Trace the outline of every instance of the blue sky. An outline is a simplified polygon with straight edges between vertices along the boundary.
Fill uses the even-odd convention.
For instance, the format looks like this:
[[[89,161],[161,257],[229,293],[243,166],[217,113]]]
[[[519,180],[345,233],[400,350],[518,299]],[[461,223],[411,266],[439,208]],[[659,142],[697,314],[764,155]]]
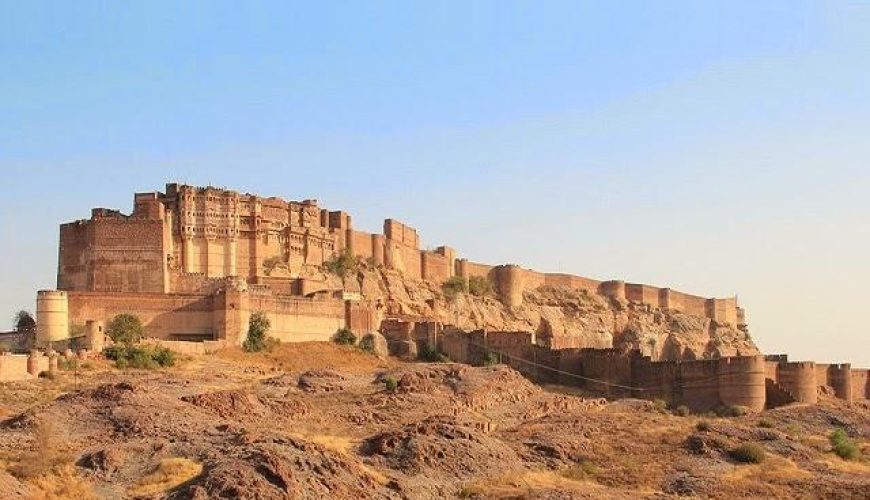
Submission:
[[[538,269],[657,284],[704,295],[740,295],[755,339],[766,352],[788,352],[798,359],[843,360],[870,367],[865,311],[870,279],[870,196],[870,3],[858,2],[416,2],[207,3],[0,2],[0,166],[6,188],[1,199],[0,319],[34,303],[35,290],[55,286],[58,223],[87,216],[92,205],[130,209],[133,192],[159,189],[168,181],[218,185],[298,199],[316,197],[328,208],[350,210],[358,228],[377,230],[383,217],[397,217],[420,229],[424,245],[450,244],[475,261],[518,263]]]

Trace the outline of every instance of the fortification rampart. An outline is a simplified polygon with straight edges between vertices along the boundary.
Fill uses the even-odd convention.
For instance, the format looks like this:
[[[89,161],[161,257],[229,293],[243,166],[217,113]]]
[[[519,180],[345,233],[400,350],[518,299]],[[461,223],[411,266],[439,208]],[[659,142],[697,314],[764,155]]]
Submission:
[[[816,376],[816,368],[814,362],[782,362],[777,365],[776,376],[775,381],[792,395],[797,402],[808,403],[813,404],[817,402],[818,396],[818,384]]]
[[[37,316],[43,318],[42,327],[38,334],[44,345],[65,340],[78,331],[85,336],[93,328],[103,329],[117,314],[128,313],[138,316],[143,323],[147,336],[161,340],[182,341],[200,341],[223,340],[236,345],[244,340],[250,315],[258,310],[264,312],[271,321],[270,335],[283,342],[328,341],[339,328],[349,327],[359,334],[377,331],[380,318],[375,308],[370,304],[326,296],[304,297],[274,294],[269,288],[244,290],[227,288],[211,294],[114,293],[108,292],[42,292],[37,307]]]
[[[870,399],[870,372],[866,369],[853,369],[851,372],[851,378],[852,400],[866,400]]]
[[[537,344],[534,334],[522,332],[495,332],[482,330],[467,333],[449,329],[439,336],[439,347],[454,360],[474,364],[483,363],[489,351],[500,357],[500,361],[539,382],[581,386],[588,390],[611,396],[635,396],[664,399],[676,404],[684,404],[695,410],[704,411],[724,406],[742,406],[758,412],[767,405],[775,406],[794,402],[812,404],[818,401],[818,393],[826,385],[833,389],[833,396],[847,401],[867,399],[870,392],[867,370],[853,370],[849,364],[820,365],[810,362],[789,362],[786,356],[744,356],[688,361],[654,361],[637,353],[627,356],[613,349],[551,349]]]
[[[761,356],[735,357],[682,362],[676,361],[655,362],[638,354],[627,356],[612,349],[550,349],[537,345],[533,334],[521,332],[493,332],[481,330],[468,333],[453,331],[444,332],[440,337],[439,347],[454,360],[475,364],[483,363],[488,351],[499,357],[501,362],[538,381],[580,386],[588,390],[612,396],[634,396],[665,399],[675,404],[684,404],[698,411],[704,411],[724,406],[744,406],[755,412],[764,409],[766,399],[765,380],[765,359]]]
[[[288,201],[274,197],[261,197],[218,188],[167,184],[164,192],[134,193],[133,212],[128,216],[112,209],[94,209],[89,220],[61,225],[58,276],[58,290],[124,293],[214,293],[226,278],[240,278],[256,284],[272,278],[271,286],[280,293],[298,293],[295,280],[304,266],[319,266],[344,251],[372,263],[402,272],[406,278],[442,282],[454,276],[489,278],[505,303],[513,308],[522,304],[524,291],[544,286],[567,287],[660,308],[667,308],[743,327],[746,314],[737,306],[736,299],[706,299],[666,289],[617,281],[606,282],[562,273],[543,273],[512,266],[494,266],[458,259],[455,250],[444,245],[434,250],[421,250],[418,230],[395,219],[385,219],[382,235],[355,230],[349,213],[319,208],[316,200]],[[275,280],[286,280],[285,286]]]

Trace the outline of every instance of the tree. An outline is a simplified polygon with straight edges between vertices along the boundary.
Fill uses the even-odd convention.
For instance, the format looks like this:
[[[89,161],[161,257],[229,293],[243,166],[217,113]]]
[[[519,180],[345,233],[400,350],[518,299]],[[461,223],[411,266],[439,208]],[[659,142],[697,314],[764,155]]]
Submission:
[[[13,321],[16,330],[20,332],[21,331],[31,330],[36,327],[36,322],[30,312],[25,310],[19,310],[15,315]]]
[[[252,314],[249,319],[249,327],[247,337],[243,344],[243,348],[249,352],[260,352],[268,349],[272,346],[267,337],[268,330],[271,328],[271,322],[263,311],[257,311]]]
[[[109,323],[106,332],[109,337],[115,342],[127,345],[135,344],[143,337],[144,329],[140,319],[135,315],[127,313],[117,314]]]

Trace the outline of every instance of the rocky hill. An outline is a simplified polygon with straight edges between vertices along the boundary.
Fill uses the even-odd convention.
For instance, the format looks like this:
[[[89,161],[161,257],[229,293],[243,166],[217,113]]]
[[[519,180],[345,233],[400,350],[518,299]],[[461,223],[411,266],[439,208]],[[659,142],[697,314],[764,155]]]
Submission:
[[[391,358],[380,359],[355,348],[326,343],[282,344],[269,353],[247,354],[238,348],[189,359],[173,368],[158,371],[120,370],[97,358],[76,373],[62,370],[56,378],[4,384],[0,391],[0,494],[4,498],[195,498],[310,499],[572,498],[865,498],[870,488],[870,406],[824,398],[815,406],[798,405],[737,417],[689,415],[645,400],[608,401],[565,392],[564,388],[535,386],[507,366],[475,367],[450,363],[407,363]],[[831,434],[838,428],[854,443],[856,456],[847,461],[833,452]],[[747,463],[738,450],[751,444],[763,463]]]
[[[448,297],[441,284],[405,278],[400,272],[362,265],[357,274],[344,280],[315,269],[309,270],[309,276],[327,283],[329,287],[362,293],[366,299],[382,301],[400,314],[435,319],[467,331],[478,329],[531,332],[549,340],[554,347],[575,347],[616,348],[626,352],[637,349],[656,360],[696,359],[724,356],[759,354],[758,349],[747,332],[742,331],[731,325],[717,323],[710,319],[613,299],[583,290],[551,286],[526,291],[522,306],[509,309],[490,292],[476,296],[469,293]]]

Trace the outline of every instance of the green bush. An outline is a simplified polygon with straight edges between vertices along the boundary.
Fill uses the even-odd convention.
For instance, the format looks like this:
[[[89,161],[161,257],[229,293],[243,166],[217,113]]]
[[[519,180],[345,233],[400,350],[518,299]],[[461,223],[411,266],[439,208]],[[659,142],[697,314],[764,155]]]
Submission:
[[[175,353],[168,349],[157,346],[134,346],[120,344],[108,347],[103,352],[106,358],[115,361],[116,368],[123,369],[129,368],[142,369],[153,369],[159,367],[170,367],[175,365],[176,359]]]
[[[384,379],[385,389],[387,392],[392,393],[396,392],[398,385],[398,381],[393,377],[389,376]]]
[[[655,398],[652,403],[655,410],[660,413],[666,413],[668,406],[668,402],[663,399]]]
[[[712,429],[712,425],[709,421],[705,420],[701,420],[697,422],[696,426],[696,430],[700,432],[708,432]]]
[[[736,461],[743,463],[761,463],[765,460],[766,454],[765,449],[757,443],[744,443],[731,450],[730,453],[731,457]]]
[[[76,370],[79,366],[78,359],[75,357],[68,358],[64,356],[60,356],[58,360],[58,369],[66,371],[72,371]]]
[[[346,278],[358,272],[361,266],[361,259],[353,255],[347,250],[337,255],[333,256],[330,260],[324,262],[323,267],[326,271],[340,277],[344,286]]]
[[[674,410],[674,414],[678,416],[685,417],[690,415],[691,411],[688,407],[684,405],[680,405]]]
[[[481,276],[473,276],[469,278],[467,287],[469,294],[479,297],[492,294],[493,289],[492,284],[488,278]]]
[[[856,443],[848,437],[847,433],[842,429],[837,429],[828,437],[832,446],[832,451],[844,460],[857,460],[860,456],[861,452]]]
[[[484,366],[491,366],[499,364],[501,363],[500,357],[497,353],[489,351],[485,354],[483,362]]]
[[[442,291],[448,300],[455,300],[460,295],[468,291],[468,285],[465,279],[459,276],[454,276],[446,280],[442,285]]]
[[[420,348],[418,352],[418,360],[426,362],[445,362],[450,360],[447,356],[440,352],[437,347],[427,343]]]
[[[340,345],[356,345],[357,341],[356,335],[350,330],[346,328],[341,328],[334,334],[333,338],[333,342]]]
[[[139,318],[133,314],[123,313],[115,316],[109,323],[106,329],[106,333],[115,343],[129,344],[134,344],[140,340],[144,333],[144,328]]]
[[[249,327],[246,339],[243,344],[243,349],[248,352],[259,352],[271,349],[274,345],[275,341],[266,337],[271,326],[270,321],[264,312],[258,311],[252,314],[249,319]]]
[[[358,345],[359,349],[365,352],[371,354],[375,353],[374,336],[367,336],[360,340]]]

